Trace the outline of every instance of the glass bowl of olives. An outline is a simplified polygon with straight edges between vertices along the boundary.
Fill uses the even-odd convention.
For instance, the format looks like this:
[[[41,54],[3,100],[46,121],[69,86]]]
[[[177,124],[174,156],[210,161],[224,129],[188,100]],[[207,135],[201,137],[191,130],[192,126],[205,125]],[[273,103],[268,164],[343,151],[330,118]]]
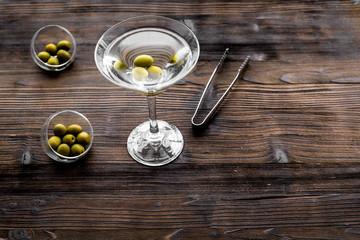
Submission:
[[[41,143],[46,154],[51,158],[56,161],[64,163],[71,163],[76,161],[85,156],[89,151],[93,143],[94,138],[94,134],[92,126],[89,120],[82,114],[76,111],[70,110],[63,110],[49,116],[42,126]]]
[[[61,71],[67,68],[74,61],[76,53],[76,43],[74,38],[70,31],[63,27],[58,25],[48,25],[41,28],[33,35],[30,48],[32,57],[36,64],[43,69],[50,71]]]

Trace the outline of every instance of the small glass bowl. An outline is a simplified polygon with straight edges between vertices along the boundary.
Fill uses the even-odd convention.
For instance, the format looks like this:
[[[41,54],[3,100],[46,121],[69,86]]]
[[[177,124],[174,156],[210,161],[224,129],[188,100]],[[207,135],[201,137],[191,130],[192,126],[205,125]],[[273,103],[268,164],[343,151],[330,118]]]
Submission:
[[[89,151],[92,146],[94,139],[94,134],[92,126],[89,120],[82,114],[76,111],[70,110],[64,110],[50,115],[48,119],[43,123],[41,131],[42,132],[41,137],[41,142],[43,149],[48,156],[54,160],[59,162],[66,163],[71,163],[76,161],[80,159],[86,155]],[[81,154],[76,156],[64,156],[58,153],[49,145],[48,140],[50,137],[54,136],[53,128],[57,123],[62,123],[67,127],[72,124],[77,124],[81,126],[83,130],[89,134],[91,138],[91,142],[85,147],[85,151]]]
[[[41,28],[33,35],[30,46],[31,50],[31,55],[36,64],[40,67],[48,71],[61,71],[67,68],[74,61],[76,53],[76,43],[74,38],[72,34],[65,28],[61,26],[57,25],[48,25]],[[57,65],[50,65],[44,62],[38,57],[38,53],[45,50],[45,45],[52,43],[56,45],[60,40],[66,40],[70,42],[71,46],[69,53],[71,54],[71,58],[67,62]]]

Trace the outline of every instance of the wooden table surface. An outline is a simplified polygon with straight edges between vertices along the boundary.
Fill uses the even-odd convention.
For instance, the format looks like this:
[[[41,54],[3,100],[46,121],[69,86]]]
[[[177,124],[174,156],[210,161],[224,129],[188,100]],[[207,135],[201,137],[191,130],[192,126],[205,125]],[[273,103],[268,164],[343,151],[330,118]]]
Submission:
[[[111,1],[18,1],[2,0],[0,5],[0,239],[22,240],[29,239],[197,239],[253,239],[262,240],[317,239],[360,239],[360,1],[339,1],[219,1],[149,1],[141,0]],[[153,168],[140,165],[129,156],[126,149],[127,136],[134,127],[148,118],[145,97],[107,82],[96,68],[93,55],[97,40],[109,27],[126,18],[145,14],[162,15],[184,22],[193,29],[200,42],[201,54],[196,68],[180,83],[158,96],[158,118],[174,123],[184,135],[185,147],[179,158],[169,165]],[[50,159],[43,151],[40,144],[41,126],[49,115],[63,109],[73,109],[85,114],[93,125],[95,133],[94,144],[89,154],[83,159],[73,164],[59,164]],[[78,49],[76,60],[70,68],[58,74],[51,74],[39,68],[32,60],[29,48],[31,38],[37,29],[47,24],[59,24],[69,29],[76,38]],[[209,126],[200,132],[193,130],[190,121],[204,86],[226,47],[230,48],[229,56],[218,76],[218,91],[224,90],[227,81],[234,77],[241,62],[247,55],[251,55],[250,67],[236,85]]]

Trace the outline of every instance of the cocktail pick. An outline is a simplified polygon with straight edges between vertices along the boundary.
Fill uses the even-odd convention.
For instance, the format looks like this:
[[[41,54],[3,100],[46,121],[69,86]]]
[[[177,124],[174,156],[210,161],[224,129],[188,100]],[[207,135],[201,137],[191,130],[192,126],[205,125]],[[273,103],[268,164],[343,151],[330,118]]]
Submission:
[[[204,125],[208,123],[212,118],[226,97],[237,80],[244,71],[248,64],[250,60],[250,56],[247,56],[238,70],[237,74],[226,90],[220,98],[216,103],[210,110],[206,116],[202,119],[198,116],[200,108],[204,104],[206,96],[208,96],[209,92],[210,86],[214,78],[214,77],[221,67],[226,57],[229,50],[229,48],[227,48],[224,52],[219,62],[215,68],[203,92],[196,109],[192,117],[191,121],[193,125],[194,126],[199,127]]]

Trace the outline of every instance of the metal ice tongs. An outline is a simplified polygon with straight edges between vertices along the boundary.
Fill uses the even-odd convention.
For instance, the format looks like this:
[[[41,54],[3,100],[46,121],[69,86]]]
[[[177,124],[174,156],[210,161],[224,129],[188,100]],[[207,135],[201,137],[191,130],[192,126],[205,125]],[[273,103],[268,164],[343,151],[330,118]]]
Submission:
[[[208,91],[210,85],[215,75],[218,71],[222,65],[224,61],[227,56],[227,52],[229,51],[229,48],[227,48],[222,56],[222,57],[217,65],[214,70],[206,86],[200,99],[196,109],[192,117],[191,121],[194,126],[202,126],[206,124],[215,114],[217,110],[220,106],[241,74],[242,74],[249,62],[251,56],[247,56],[240,67],[237,74],[231,83],[223,94],[210,111],[200,123],[195,120],[197,116],[199,110],[201,106]]]

